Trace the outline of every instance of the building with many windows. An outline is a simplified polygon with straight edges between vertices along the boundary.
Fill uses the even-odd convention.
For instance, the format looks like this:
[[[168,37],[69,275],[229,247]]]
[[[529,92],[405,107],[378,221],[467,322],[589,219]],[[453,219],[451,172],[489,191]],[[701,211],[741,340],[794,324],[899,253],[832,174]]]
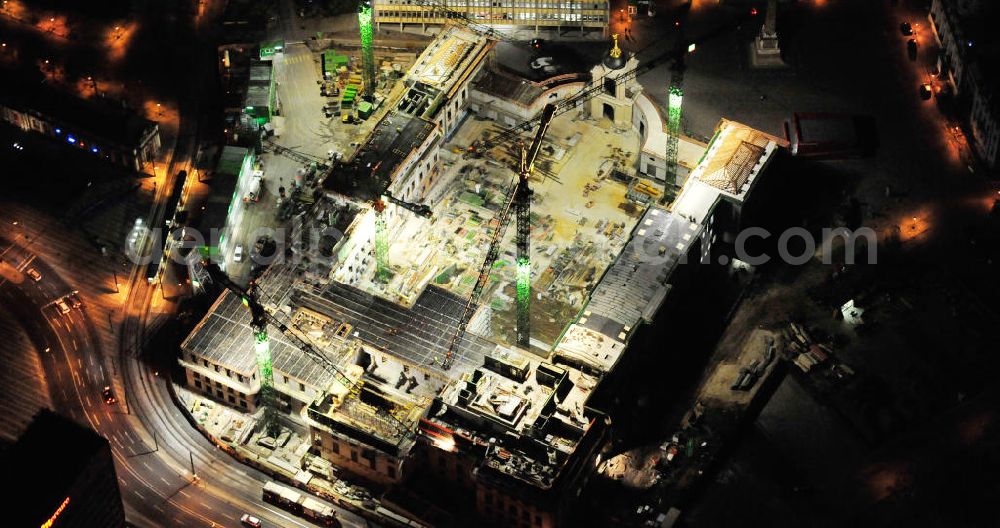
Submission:
[[[1000,11],[996,3],[979,0],[933,0],[929,16],[931,27],[941,48],[938,64],[941,76],[956,96],[961,110],[966,116],[972,146],[989,167],[995,169],[1000,148],[1000,80],[991,64],[995,65],[1000,58],[1000,41],[992,22]]]
[[[589,31],[606,33],[609,20],[609,3],[605,1],[582,1],[554,2],[534,0],[525,1],[449,0],[438,0],[425,2],[409,0],[375,0],[374,5],[376,25],[395,24],[402,30],[405,26],[443,25],[452,20],[463,18],[475,24],[500,30],[511,29],[555,30],[561,32],[578,31],[582,33]]]
[[[0,91],[0,120],[24,131],[44,135],[71,148],[76,148],[134,171],[151,173],[160,149],[159,126],[119,103],[95,99],[83,99],[52,88],[46,83],[31,83],[13,73],[4,71],[0,74],[5,80],[4,89]]]
[[[192,230],[185,227],[184,240],[194,241],[196,247],[200,248],[204,256],[211,256],[224,270],[232,261],[235,248],[234,230],[240,223],[247,206],[245,198],[255,178],[259,178],[261,173],[255,170],[255,157],[252,151],[246,148],[234,146],[224,146],[215,169],[204,181],[209,187],[209,195]]]

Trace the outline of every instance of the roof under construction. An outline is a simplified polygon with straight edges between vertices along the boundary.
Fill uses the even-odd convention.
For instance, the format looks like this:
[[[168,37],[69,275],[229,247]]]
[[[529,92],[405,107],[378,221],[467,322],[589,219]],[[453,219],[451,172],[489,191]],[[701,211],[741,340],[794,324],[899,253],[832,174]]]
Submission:
[[[458,373],[471,370],[482,363],[484,358],[497,345],[473,334],[467,332],[461,342],[450,372],[440,367],[451,338],[455,333],[466,302],[459,297],[436,286],[428,286],[410,309],[365,292],[353,286],[334,282],[317,290],[296,289],[292,292],[291,305],[304,307],[353,326],[353,335],[373,347],[446,378],[453,377]]]
[[[457,26],[447,26],[421,54],[403,79],[406,89],[398,99],[390,101],[391,110],[384,115],[353,156],[344,163],[333,168],[323,184],[326,190],[370,202],[385,193],[401,169],[412,156],[419,156],[421,146],[438,126],[433,121],[447,102],[453,99],[492,47],[493,42],[467,29]]]
[[[219,298],[204,318],[181,345],[183,349],[197,354],[207,360],[248,376],[255,371],[254,340],[250,312],[238,296],[227,290]],[[334,380],[333,375],[285,339],[276,327],[269,325],[268,332],[274,369],[316,387],[328,387]]]
[[[594,289],[589,302],[578,319],[565,334],[557,349],[557,354],[572,363],[594,370],[605,372],[613,368],[624,349],[624,345],[640,322],[650,322],[670,291],[669,278],[674,268],[692,253],[692,246],[700,240],[701,226],[661,208],[650,207],[637,225],[628,244]],[[698,258],[700,253],[694,250],[692,258]]]
[[[322,185],[326,190],[365,201],[371,201],[381,196],[392,182],[398,170],[419,148],[435,128],[435,124],[425,119],[394,110],[386,114],[379,122],[352,158],[341,164],[335,165]]]

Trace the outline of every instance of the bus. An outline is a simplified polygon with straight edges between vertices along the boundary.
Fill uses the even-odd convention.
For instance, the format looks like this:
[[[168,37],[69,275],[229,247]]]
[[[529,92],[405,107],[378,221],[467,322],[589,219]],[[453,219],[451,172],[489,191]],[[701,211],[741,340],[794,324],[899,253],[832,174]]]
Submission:
[[[265,502],[275,505],[293,514],[303,517],[323,526],[339,526],[336,515],[333,508],[311,497],[304,495],[297,491],[270,481],[265,484],[263,488],[262,497]]]

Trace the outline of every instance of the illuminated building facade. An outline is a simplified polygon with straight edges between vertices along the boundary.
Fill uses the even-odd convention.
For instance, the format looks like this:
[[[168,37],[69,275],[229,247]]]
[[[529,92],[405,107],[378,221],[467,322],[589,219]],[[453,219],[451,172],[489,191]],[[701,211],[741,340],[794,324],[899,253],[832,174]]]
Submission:
[[[605,1],[592,2],[555,2],[532,0],[526,1],[446,0],[425,3],[408,0],[374,0],[376,25],[397,24],[401,30],[408,25],[441,25],[464,16],[468,20],[476,24],[496,27],[501,30],[508,28],[519,28],[539,30],[578,31],[607,31],[609,16],[609,3]]]

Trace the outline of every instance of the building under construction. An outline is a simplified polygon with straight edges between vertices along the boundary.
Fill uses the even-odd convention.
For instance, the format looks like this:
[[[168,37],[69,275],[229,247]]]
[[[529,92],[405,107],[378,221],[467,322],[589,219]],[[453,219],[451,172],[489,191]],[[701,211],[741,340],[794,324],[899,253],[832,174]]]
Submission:
[[[416,471],[467,491],[482,522],[493,525],[559,526],[567,507],[597,467],[614,423],[590,402],[596,387],[615,369],[635,332],[669,301],[678,266],[724,252],[740,222],[740,212],[771,160],[786,144],[783,140],[724,119],[670,207],[644,205],[610,265],[599,272],[575,316],[565,322],[558,339],[542,351],[503,344],[488,331],[489,305],[474,304],[471,321],[462,320],[468,299],[446,288],[424,282],[411,302],[398,303],[390,292],[368,287],[377,271],[379,229],[386,242],[397,237],[397,225],[414,216],[438,177],[441,145],[463,121],[472,82],[488,62],[492,44],[467,29],[449,26],[421,55],[404,80],[403,90],[355,153],[332,170],[324,185],[324,195],[296,226],[308,233],[322,233],[334,226],[344,237],[305,236],[308,243],[292,248],[293,257],[272,265],[256,283],[256,299],[273,318],[268,330],[278,408],[309,427],[312,452],[331,462],[337,469],[386,489],[384,504],[407,516],[434,523],[427,510],[415,507],[407,481]],[[251,315],[237,294],[224,293],[182,345],[181,363],[190,388],[252,414],[260,404]],[[339,374],[313,360],[300,343],[319,351]],[[499,229],[486,221],[482,230]],[[400,203],[382,201],[387,194]]]

